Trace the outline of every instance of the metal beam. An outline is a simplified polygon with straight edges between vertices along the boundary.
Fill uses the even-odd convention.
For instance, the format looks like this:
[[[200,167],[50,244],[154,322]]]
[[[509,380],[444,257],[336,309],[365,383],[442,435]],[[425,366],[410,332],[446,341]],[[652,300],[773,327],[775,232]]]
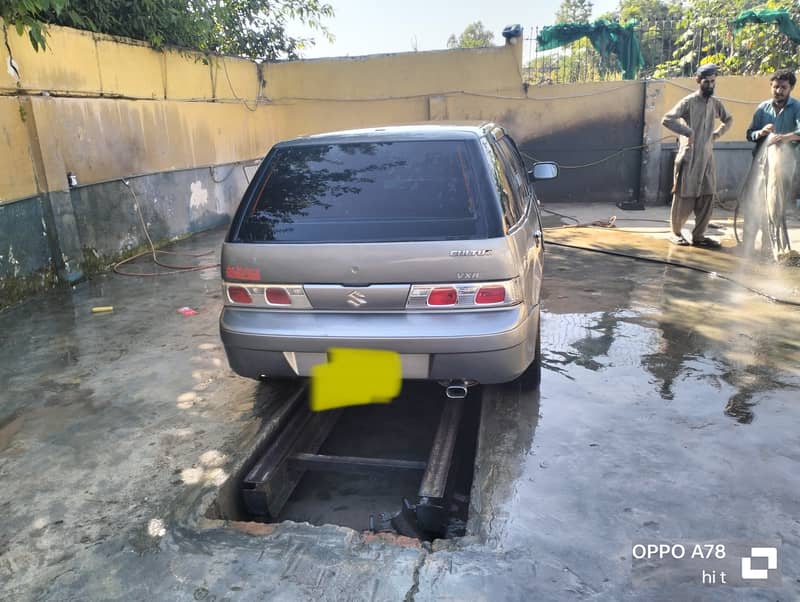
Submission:
[[[272,521],[276,518],[303,475],[303,471],[290,469],[288,461],[289,457],[299,452],[316,452],[328,436],[340,414],[341,410],[311,413],[306,405],[301,404],[264,455],[259,459],[243,480],[242,489],[243,499],[248,510],[252,514]]]
[[[394,459],[325,455],[305,453],[296,453],[289,458],[289,464],[291,468],[301,470],[318,470],[347,473],[370,473],[377,470],[408,471],[426,471],[427,462]]]
[[[440,499],[444,497],[448,474],[450,469],[454,449],[459,429],[463,406],[463,399],[448,399],[443,408],[436,434],[419,491],[419,498]]]

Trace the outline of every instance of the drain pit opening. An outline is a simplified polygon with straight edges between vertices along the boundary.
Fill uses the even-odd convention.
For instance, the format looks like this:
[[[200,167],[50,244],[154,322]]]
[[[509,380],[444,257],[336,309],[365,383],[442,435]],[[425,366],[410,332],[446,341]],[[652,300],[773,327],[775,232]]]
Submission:
[[[299,395],[293,407],[277,418],[282,422],[259,452],[245,462],[238,478],[222,489],[208,516],[214,518],[275,523],[284,521],[307,522],[316,525],[333,524],[376,533],[387,532],[428,541],[437,538],[453,538],[465,535],[480,418],[481,387],[472,387],[468,399],[447,399],[438,385],[427,383],[405,383],[401,395],[390,404],[378,404],[317,413],[309,412],[306,394]]]

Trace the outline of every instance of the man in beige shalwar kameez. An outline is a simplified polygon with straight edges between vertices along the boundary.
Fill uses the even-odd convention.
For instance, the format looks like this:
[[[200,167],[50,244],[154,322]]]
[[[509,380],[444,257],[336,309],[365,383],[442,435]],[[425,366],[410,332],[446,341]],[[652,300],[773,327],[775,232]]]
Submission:
[[[704,235],[711,217],[713,196],[716,191],[716,174],[713,152],[714,141],[721,136],[731,127],[733,119],[719,99],[713,97],[717,72],[716,65],[706,64],[698,69],[696,79],[698,90],[682,99],[663,117],[662,124],[668,129],[680,135],[680,145],[675,161],[674,172],[673,199],[670,218],[674,244],[685,246],[690,244],[701,247],[716,248],[720,246],[719,242]],[[692,211],[695,217],[695,226],[693,230],[691,243],[683,236],[682,229]],[[717,118],[722,123],[716,128]]]

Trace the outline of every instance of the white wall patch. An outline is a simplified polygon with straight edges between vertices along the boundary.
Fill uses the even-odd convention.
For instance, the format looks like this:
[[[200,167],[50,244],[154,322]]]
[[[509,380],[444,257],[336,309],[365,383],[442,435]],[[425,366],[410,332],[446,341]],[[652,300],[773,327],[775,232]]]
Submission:
[[[8,57],[6,63],[7,61],[7,71],[10,76],[15,80],[19,81],[20,77],[19,72],[19,66],[16,61],[15,61],[10,57]]]
[[[199,179],[191,184],[190,209],[206,209],[208,202],[208,190],[203,188],[202,183]]]

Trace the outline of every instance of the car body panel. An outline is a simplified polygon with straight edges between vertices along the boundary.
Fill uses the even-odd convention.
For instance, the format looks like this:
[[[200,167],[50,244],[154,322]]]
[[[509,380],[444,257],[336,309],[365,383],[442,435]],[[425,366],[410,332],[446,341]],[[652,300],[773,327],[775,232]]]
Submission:
[[[308,370],[296,371],[285,356],[286,352],[301,354],[317,354],[316,363],[321,363],[328,348],[336,347],[362,348],[395,351],[402,356],[423,354],[429,363],[427,375],[404,373],[405,378],[433,378],[438,380],[461,378],[487,383],[506,382],[518,377],[533,359],[533,340],[539,325],[539,311],[529,312],[527,307],[522,304],[506,309],[456,311],[445,314],[405,311],[392,313],[263,311],[235,308],[224,308],[220,320],[222,339],[232,366],[237,373],[254,378],[264,375],[281,377],[308,376]],[[505,356],[504,365],[484,364],[484,354],[497,352],[496,357]],[[444,372],[444,366],[452,366],[453,373]],[[456,362],[450,355],[460,358],[461,363]]]
[[[232,266],[258,269],[261,282],[284,283],[338,284],[353,286],[376,284],[436,283],[465,280],[464,275],[473,274],[472,280],[503,280],[518,276],[517,270],[519,250],[512,247],[506,237],[473,241],[439,241],[388,243],[276,244],[252,244],[224,243],[222,253],[224,267]],[[223,268],[223,279],[234,282],[247,280],[228,277]],[[473,256],[453,255],[461,252],[481,253]],[[302,282],[297,280],[302,273]]]
[[[378,128],[305,137],[279,143],[269,153],[244,196],[222,249],[222,273],[225,286],[238,284],[262,298],[250,306],[234,303],[228,296],[220,318],[220,333],[231,366],[236,373],[252,378],[308,376],[312,367],[324,362],[332,346],[388,350],[399,353],[404,377],[446,381],[460,379],[489,383],[507,382],[519,376],[535,358],[540,321],[539,301],[543,268],[543,244],[538,202],[515,144],[500,127],[489,125],[438,125]],[[475,181],[465,183],[471,209],[483,217],[486,236],[419,240],[379,240],[347,240],[351,231],[337,230],[339,225],[369,239],[381,215],[362,222],[348,211],[341,218],[315,207],[318,218],[300,209],[289,218],[283,213],[267,218],[302,230],[304,219],[311,224],[299,239],[259,241],[256,235],[244,240],[237,235],[251,217],[271,177],[270,164],[285,149],[298,149],[299,158],[325,144],[318,156],[329,162],[348,154],[331,155],[331,145],[407,141],[452,141],[471,162],[466,168]],[[409,300],[414,286],[455,287],[468,283],[480,287],[513,282],[521,294],[494,307],[464,306],[459,291],[457,307],[435,307],[417,298]],[[263,300],[264,291],[272,286],[291,287],[291,295],[302,295],[302,302],[279,308]],[[337,240],[307,240],[317,220],[328,221],[323,234]],[[416,193],[405,197],[412,203],[428,203]],[[375,144],[377,165],[386,145]],[[317,163],[300,163],[301,169],[316,169]],[[393,236],[388,222],[380,236]],[[335,204],[347,191],[325,200]],[[265,230],[271,236],[279,230],[269,225]],[[415,232],[402,223],[397,231]],[[297,161],[284,169],[297,168]]]

